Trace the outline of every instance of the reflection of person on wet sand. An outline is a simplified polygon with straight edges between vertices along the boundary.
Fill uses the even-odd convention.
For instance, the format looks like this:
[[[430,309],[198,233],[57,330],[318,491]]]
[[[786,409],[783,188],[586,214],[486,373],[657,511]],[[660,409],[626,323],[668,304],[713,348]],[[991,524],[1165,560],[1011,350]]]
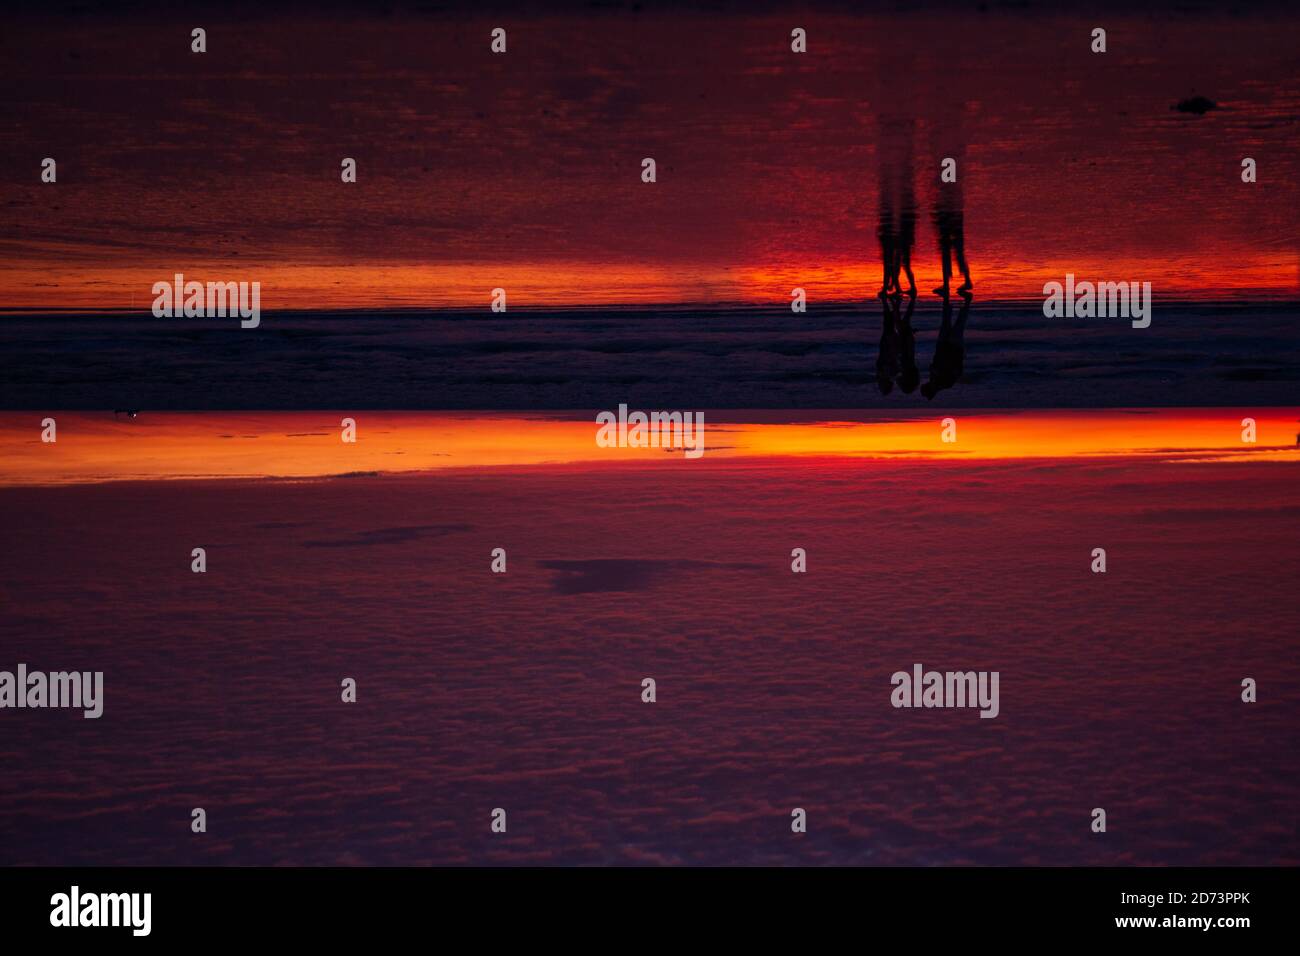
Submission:
[[[900,346],[901,370],[898,381],[900,388],[904,393],[909,394],[915,391],[920,381],[920,373],[916,363],[915,350],[915,333],[911,323],[916,301],[914,283],[906,308],[901,316],[897,315],[898,304],[895,300],[895,312],[897,317]],[[909,267],[908,274],[911,279]]]
[[[883,308],[882,331],[876,366],[877,383],[882,394],[888,394],[892,391],[894,382],[898,375],[900,364],[900,344],[892,297],[886,292],[882,291],[879,295]]]
[[[882,331],[876,369],[878,385],[882,394],[890,394],[896,381],[903,393],[911,394],[918,386],[920,377],[915,358],[915,333],[910,323],[915,305],[915,296],[909,296],[905,312],[900,314],[902,296],[898,294],[891,295],[882,293],[880,297],[883,308]]]
[[[964,332],[972,297],[968,291],[961,294],[962,302],[956,322],[952,321],[951,297],[944,294],[942,319],[929,374],[929,379],[921,388],[921,393],[930,400],[940,391],[955,385],[963,373],[964,359]]]

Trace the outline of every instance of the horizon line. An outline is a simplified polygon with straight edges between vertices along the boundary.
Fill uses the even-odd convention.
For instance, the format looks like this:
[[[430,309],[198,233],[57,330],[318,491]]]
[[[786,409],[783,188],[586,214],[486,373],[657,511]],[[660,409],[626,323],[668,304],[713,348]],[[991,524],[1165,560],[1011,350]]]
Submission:
[[[783,313],[791,311],[789,301],[729,299],[719,300],[608,301],[584,303],[565,302],[512,304],[504,312],[492,312],[489,305],[340,305],[265,307],[260,311],[266,315],[284,315],[318,313],[356,314],[375,313],[445,313],[474,314],[486,311],[494,315],[508,316],[512,312],[574,312],[613,309],[629,311],[699,310],[710,311],[767,310]],[[1162,302],[1179,305],[1218,306],[1251,305],[1300,306],[1300,291],[1283,295],[1265,289],[1234,293],[1230,298],[1182,292],[1161,297]],[[58,307],[14,305],[0,305],[0,315],[61,316],[134,315],[154,318],[150,307],[109,306]],[[809,301],[803,315],[817,310],[857,308],[879,301],[878,294],[866,294],[862,298]],[[972,301],[987,305],[1042,305],[1043,295],[991,295],[985,298],[975,291]],[[929,302],[940,304],[945,297],[929,292],[916,295],[917,305]],[[161,319],[191,318],[203,319],[209,316],[165,316]]]

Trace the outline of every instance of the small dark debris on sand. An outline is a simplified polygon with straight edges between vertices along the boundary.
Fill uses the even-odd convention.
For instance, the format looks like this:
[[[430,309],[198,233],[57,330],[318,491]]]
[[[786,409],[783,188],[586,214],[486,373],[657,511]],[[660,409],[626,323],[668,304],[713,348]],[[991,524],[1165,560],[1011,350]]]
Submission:
[[[1180,112],[1193,114],[1199,116],[1218,108],[1218,104],[1204,96],[1196,96],[1180,101],[1171,108]]]

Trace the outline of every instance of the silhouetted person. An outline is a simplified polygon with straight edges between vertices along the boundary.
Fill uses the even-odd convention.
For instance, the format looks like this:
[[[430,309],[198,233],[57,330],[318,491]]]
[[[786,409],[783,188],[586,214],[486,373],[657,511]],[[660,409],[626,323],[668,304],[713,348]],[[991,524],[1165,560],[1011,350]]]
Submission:
[[[936,294],[946,296],[950,293],[954,259],[963,281],[957,289],[958,293],[971,291],[973,287],[965,253],[964,238],[964,209],[963,180],[969,172],[966,165],[967,136],[964,127],[963,110],[955,104],[949,104],[936,112],[931,147],[933,157],[940,161],[940,171],[934,199],[934,222],[942,269],[942,285],[934,290]],[[943,182],[943,173],[947,171],[946,160],[952,160],[953,182]]]
[[[891,203],[890,190],[887,183],[882,182],[880,197],[877,234],[880,245],[882,266],[882,285],[877,295],[884,297],[896,289],[898,283],[896,266],[898,237],[895,213]]]
[[[944,294],[942,319],[929,374],[929,379],[921,388],[921,393],[930,400],[940,391],[955,385],[963,373],[964,359],[964,349],[963,336],[972,297],[968,292],[961,295],[962,302],[955,324],[951,319],[952,308],[950,296]]]
[[[912,149],[915,121],[911,116],[892,116],[881,119],[879,139],[878,237],[881,249],[882,275],[881,293],[902,293],[901,275],[905,274],[909,282],[907,294],[914,297],[916,289],[911,263],[912,248],[915,242],[917,211],[913,186]]]
[[[911,264],[911,253],[915,241],[917,212],[912,182],[909,153],[907,167],[900,178],[900,203],[898,213],[899,228],[894,273],[895,290],[900,292],[899,271],[905,274],[909,282],[906,294],[914,298],[916,294],[916,286]]]
[[[964,249],[964,215],[961,206],[961,197],[956,183],[941,183],[934,218],[937,238],[940,250],[943,284],[933,291],[945,298],[949,295],[954,257],[964,281],[956,290],[960,295],[971,291],[973,287]]]

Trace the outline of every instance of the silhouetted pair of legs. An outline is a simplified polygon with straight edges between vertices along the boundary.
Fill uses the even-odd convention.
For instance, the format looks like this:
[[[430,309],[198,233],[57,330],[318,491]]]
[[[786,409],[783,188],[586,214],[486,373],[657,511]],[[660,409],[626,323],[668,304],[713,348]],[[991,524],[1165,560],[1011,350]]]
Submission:
[[[936,224],[940,249],[943,284],[934,290],[935,294],[948,297],[951,281],[954,257],[963,279],[962,283],[957,290],[960,295],[971,291],[973,287],[964,249],[964,231],[963,216],[960,210],[941,209],[936,214]]]
[[[883,178],[881,189],[878,227],[882,264],[882,285],[878,295],[899,294],[916,295],[916,286],[911,264],[912,249],[915,239],[917,212],[910,184],[910,170],[890,171]],[[901,285],[901,275],[906,275],[909,285],[905,291]]]

